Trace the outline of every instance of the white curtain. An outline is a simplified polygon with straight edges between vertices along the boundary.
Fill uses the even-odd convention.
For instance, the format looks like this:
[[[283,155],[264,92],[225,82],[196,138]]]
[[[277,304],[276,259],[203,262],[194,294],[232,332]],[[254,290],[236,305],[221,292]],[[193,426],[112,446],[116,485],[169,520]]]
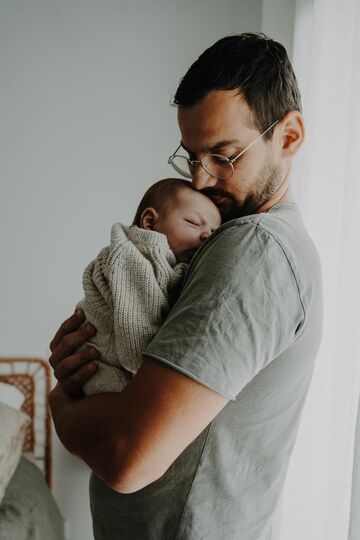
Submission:
[[[360,0],[298,0],[296,7],[294,51],[293,63],[302,91],[306,129],[306,142],[295,164],[293,177],[295,193],[309,231],[318,247],[323,267],[325,310],[323,339],[283,493],[281,499],[273,540],[347,540],[351,521],[349,540],[360,540],[359,520],[360,506],[359,464],[353,459],[360,459],[360,448],[354,449],[360,385]],[[360,446],[360,424],[356,442]]]
[[[352,474],[352,494],[350,514],[349,525],[349,533],[348,540],[359,540],[360,536],[360,400],[359,404],[356,428],[356,437],[354,449],[353,476]]]

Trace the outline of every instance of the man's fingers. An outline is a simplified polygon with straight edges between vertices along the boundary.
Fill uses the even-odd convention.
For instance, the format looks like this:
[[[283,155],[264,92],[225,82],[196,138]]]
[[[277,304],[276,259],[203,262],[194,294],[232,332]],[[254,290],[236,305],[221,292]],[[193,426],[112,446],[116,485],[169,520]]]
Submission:
[[[95,347],[87,347],[80,350],[78,349],[96,333],[96,328],[89,323],[85,324],[85,316],[83,310],[76,310],[73,315],[63,322],[52,341],[50,347],[52,354],[48,360],[54,371],[54,375],[61,385],[61,387],[67,395],[79,396],[83,395],[82,387],[86,380],[92,376],[97,368],[96,364],[89,362],[101,356]]]
[[[84,313],[81,309],[77,309],[68,319],[63,322],[54,337],[50,344],[50,349],[52,353],[64,336],[78,329],[81,324],[85,321],[85,317]]]
[[[54,368],[67,357],[70,356],[93,335],[95,334],[96,330],[94,326],[90,324],[87,324],[74,332],[64,335],[60,341],[54,349],[52,354],[49,359],[50,365]]]
[[[93,375],[97,368],[96,364],[88,363],[81,368],[77,371],[71,376],[64,380],[61,384],[62,389],[69,395],[77,395],[80,390],[85,382]]]
[[[63,382],[70,377],[77,371],[87,364],[92,360],[99,356],[98,352],[94,347],[90,347],[83,350],[72,355],[66,357],[54,367],[54,376],[63,386]]]

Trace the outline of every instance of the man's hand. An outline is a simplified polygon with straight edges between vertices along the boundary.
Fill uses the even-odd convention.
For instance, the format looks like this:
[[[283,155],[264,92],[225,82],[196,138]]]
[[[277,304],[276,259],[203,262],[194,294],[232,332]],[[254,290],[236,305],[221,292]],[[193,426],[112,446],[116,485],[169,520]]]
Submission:
[[[96,333],[96,329],[90,324],[83,326],[85,319],[85,315],[81,309],[77,309],[73,315],[63,322],[50,344],[50,349],[52,353],[49,359],[49,362],[53,369],[55,378],[58,380],[62,390],[70,396],[76,397],[80,397],[84,396],[82,389],[83,384],[94,374],[97,368],[96,364],[90,362],[100,356],[99,352],[93,347],[88,347],[80,351],[76,350],[82,345],[92,336]]]

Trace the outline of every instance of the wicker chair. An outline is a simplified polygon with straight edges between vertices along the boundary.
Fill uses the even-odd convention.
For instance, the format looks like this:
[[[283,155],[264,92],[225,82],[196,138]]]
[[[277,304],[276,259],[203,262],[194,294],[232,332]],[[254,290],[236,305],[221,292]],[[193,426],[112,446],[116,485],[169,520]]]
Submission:
[[[13,385],[21,391],[25,397],[21,410],[28,414],[31,420],[27,427],[23,447],[23,453],[29,452],[33,454],[36,462],[44,474],[46,482],[51,490],[52,470],[51,433],[51,422],[50,411],[47,402],[47,396],[50,390],[51,382],[51,368],[45,360],[38,358],[0,358],[0,381],[9,384]]]

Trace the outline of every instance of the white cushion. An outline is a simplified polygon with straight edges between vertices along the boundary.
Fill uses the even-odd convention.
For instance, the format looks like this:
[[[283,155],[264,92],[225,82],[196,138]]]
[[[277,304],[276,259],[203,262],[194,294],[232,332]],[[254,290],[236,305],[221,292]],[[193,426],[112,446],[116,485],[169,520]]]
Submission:
[[[0,491],[0,505],[4,496],[6,488],[14,473],[21,456],[23,443],[25,434],[25,430],[27,422],[31,421],[30,417],[26,414],[0,402]]]
[[[25,399],[24,394],[17,388],[13,385],[2,382],[0,382],[0,402],[5,404],[19,411]]]

